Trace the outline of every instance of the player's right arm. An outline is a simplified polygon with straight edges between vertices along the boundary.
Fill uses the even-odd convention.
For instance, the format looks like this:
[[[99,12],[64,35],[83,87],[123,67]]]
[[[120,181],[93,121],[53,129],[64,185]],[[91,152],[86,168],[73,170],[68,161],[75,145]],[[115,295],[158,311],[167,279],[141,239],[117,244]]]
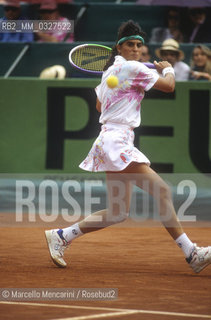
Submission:
[[[159,77],[153,87],[154,88],[161,91],[166,92],[173,92],[175,88],[175,78],[173,73],[169,72],[170,73],[166,73],[164,77]],[[172,68],[172,70],[173,71],[172,65],[166,61],[164,61],[158,62],[154,61],[155,66],[158,72],[158,73],[162,74],[162,72],[164,69],[168,70],[167,68]],[[170,71],[171,69],[169,69]]]

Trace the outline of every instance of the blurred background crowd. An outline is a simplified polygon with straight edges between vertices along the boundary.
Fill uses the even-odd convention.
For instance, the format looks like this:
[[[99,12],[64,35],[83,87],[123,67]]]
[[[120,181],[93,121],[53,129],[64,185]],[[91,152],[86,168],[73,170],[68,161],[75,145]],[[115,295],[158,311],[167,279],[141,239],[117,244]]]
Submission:
[[[142,62],[148,61],[153,62],[152,57],[158,60],[167,60],[174,66],[177,81],[196,80],[211,80],[211,26],[210,11],[203,7],[176,7],[170,6],[165,14],[161,19],[163,23],[152,28],[146,37],[146,45],[142,47]],[[33,19],[68,22],[71,14],[60,9],[60,4],[68,4],[75,2],[63,0],[58,1],[54,0],[33,0],[26,2],[28,9],[32,6],[33,10],[24,11],[22,10],[24,2],[20,2],[17,0],[0,1],[3,14],[0,21],[26,20]],[[60,42],[73,43],[78,40],[75,36],[74,31],[70,32],[59,30],[45,32],[0,32],[0,42],[9,43],[21,42],[24,43],[44,43],[51,42],[56,43]],[[192,44],[192,50],[189,56],[184,63],[185,54],[181,48],[181,44]],[[89,41],[96,42],[93,33]],[[86,3],[79,15],[83,13]],[[106,20],[102,18],[102,25]],[[139,22],[141,26],[141,21],[137,21]],[[114,39],[107,39],[112,41]]]

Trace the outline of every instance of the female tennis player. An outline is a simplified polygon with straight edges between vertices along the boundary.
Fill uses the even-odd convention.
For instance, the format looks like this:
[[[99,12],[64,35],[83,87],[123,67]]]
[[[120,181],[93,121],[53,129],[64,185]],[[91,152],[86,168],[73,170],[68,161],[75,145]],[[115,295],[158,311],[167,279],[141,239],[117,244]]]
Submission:
[[[174,71],[171,65],[166,61],[154,62],[157,72],[151,70],[139,62],[141,57],[141,48],[144,43],[144,35],[139,25],[130,20],[120,25],[116,44],[112,51],[112,55],[105,68],[100,85],[96,88],[97,100],[96,108],[101,114],[99,121],[102,125],[100,133],[86,158],[80,165],[82,169],[95,172],[106,171],[106,176],[108,203],[108,208],[91,214],[83,220],[67,228],[49,230],[45,231],[47,241],[51,257],[54,263],[60,267],[66,267],[66,263],[63,258],[65,248],[76,238],[89,232],[96,231],[116,223],[124,221],[129,216],[132,183],[151,194],[157,200],[161,222],[179,247],[183,250],[186,260],[194,271],[198,273],[211,263],[211,247],[196,247],[184,232],[175,212],[169,188],[157,173],[151,169],[149,159],[134,146],[134,128],[139,126],[141,121],[140,114],[140,103],[144,97],[144,93],[152,88],[165,92],[174,92],[175,84]],[[119,86],[113,89],[108,88],[106,81],[110,75],[116,75],[119,80]]]

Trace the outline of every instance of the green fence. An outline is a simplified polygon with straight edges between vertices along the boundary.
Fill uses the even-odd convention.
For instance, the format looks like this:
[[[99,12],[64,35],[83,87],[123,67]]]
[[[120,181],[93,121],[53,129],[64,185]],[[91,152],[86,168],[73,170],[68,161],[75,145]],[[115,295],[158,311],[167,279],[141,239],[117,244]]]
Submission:
[[[46,172],[74,173],[81,172],[78,166],[87,154],[100,129],[98,122],[99,115],[95,108],[95,93],[93,89],[98,83],[98,79],[43,80],[28,78],[0,79],[1,94],[0,99],[0,154],[0,173],[42,173]],[[186,82],[177,83],[175,93],[165,94],[152,90],[147,94],[142,105],[142,126],[136,130],[136,137],[135,144],[152,160],[152,167],[161,172],[193,173],[202,172],[211,172],[211,149],[210,92],[211,88],[209,82]]]

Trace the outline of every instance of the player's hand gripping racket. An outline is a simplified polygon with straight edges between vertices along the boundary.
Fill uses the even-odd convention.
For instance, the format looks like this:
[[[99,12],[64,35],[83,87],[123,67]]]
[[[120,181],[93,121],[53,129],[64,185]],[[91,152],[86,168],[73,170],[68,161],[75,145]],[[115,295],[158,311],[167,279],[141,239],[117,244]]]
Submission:
[[[83,71],[92,74],[98,75],[102,75],[103,70],[105,65],[109,59],[111,55],[112,49],[106,46],[94,44],[85,44],[77,46],[70,51],[69,56],[69,60],[72,66],[81,71]],[[152,68],[155,69],[155,68],[154,64],[150,63],[144,63],[148,68]]]

